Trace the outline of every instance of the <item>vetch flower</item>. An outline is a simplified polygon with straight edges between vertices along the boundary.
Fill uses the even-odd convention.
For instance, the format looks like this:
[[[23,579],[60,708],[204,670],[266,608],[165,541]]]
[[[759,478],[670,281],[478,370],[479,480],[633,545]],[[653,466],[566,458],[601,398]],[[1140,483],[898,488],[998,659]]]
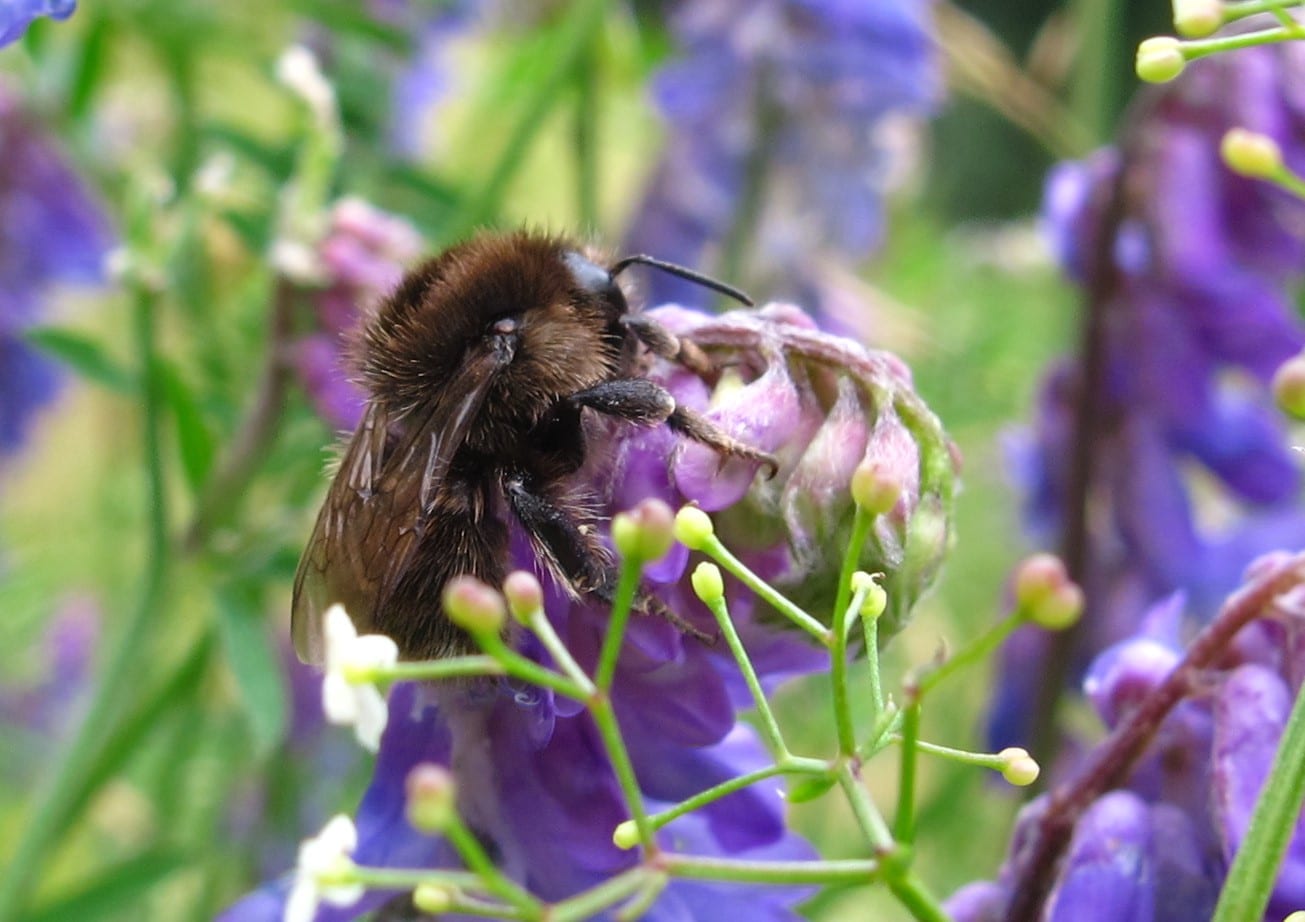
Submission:
[[[886,518],[892,533],[868,541],[861,569],[888,574],[893,632],[932,577],[946,545],[955,459],[939,424],[916,394],[899,360],[818,330],[806,314],[790,304],[712,316],[671,305],[648,312],[677,336],[690,336],[730,371],[715,388],[677,365],[648,356],[645,372],[687,406],[709,414],[727,432],[774,450],[779,472],[765,480],[750,464],[709,477],[687,443],[664,427],[638,427],[597,417],[590,463],[567,486],[594,506],[602,523],[653,498],[676,510],[691,502],[713,512],[717,535],[753,570],[791,593],[809,592],[827,617],[841,561],[828,551],[846,541],[854,509],[849,486],[853,471],[884,442],[870,437],[883,413],[919,448],[890,453],[905,486]],[[416,833],[406,818],[405,784],[413,767],[424,761],[447,767],[455,777],[459,815],[505,872],[545,901],[563,899],[636,865],[639,855],[613,842],[613,831],[630,817],[597,728],[581,704],[510,678],[486,678],[479,681],[395,687],[371,785],[357,813],[360,865],[448,867],[460,864],[445,841]],[[730,654],[652,613],[631,617],[609,694],[639,788],[651,812],[771,763],[766,748],[737,714],[752,703]],[[658,831],[662,847],[694,854],[796,860],[813,857],[811,846],[786,829],[781,783],[773,778],[730,795]],[[828,667],[828,654],[791,629],[734,578],[722,585],[732,618],[764,684]],[[556,583],[522,531],[512,524],[512,568],[536,573],[549,622],[581,669],[593,674],[610,621],[609,604]],[[807,889],[673,880],[644,917],[653,920],[715,919],[732,914],[790,920]],[[714,631],[714,619],[692,589],[693,553],[680,543],[644,569],[644,588],[699,631]],[[274,886],[232,908],[224,922],[256,922],[285,895]],[[510,632],[521,653],[546,664],[550,655],[525,629]],[[355,911],[379,906],[385,895],[368,893]],[[740,392],[756,395],[755,402],[732,399]]]
[[[338,604],[329,607],[325,615],[325,674],[322,685],[322,702],[325,715],[331,723],[353,727],[358,740],[364,747],[374,752],[378,747],[388,716],[385,698],[374,685],[358,678],[372,669],[394,665],[398,658],[398,647],[391,638],[379,634],[359,635],[343,606]]]
[[[351,819],[343,814],[333,817],[316,837],[307,840],[301,845],[293,884],[289,893],[282,918],[286,922],[313,922],[317,917],[318,906],[322,903],[344,907],[357,903],[364,891],[362,884],[329,882],[329,878],[349,871],[353,864],[350,858],[357,846],[357,832]]]
[[[20,38],[35,19],[45,16],[58,20],[67,19],[75,10],[77,0],[7,0],[0,8],[0,47],[10,44]]]
[[[912,147],[901,143],[912,121],[929,112],[939,96],[939,79],[928,25],[929,5],[921,0],[895,0],[858,4],[825,0],[708,0],[680,5],[671,23],[680,51],[655,77],[655,102],[669,126],[666,147],[627,237],[628,248],[693,266],[712,261],[714,243],[737,235],[736,221],[755,220],[747,230],[751,265],[768,293],[809,299],[815,289],[805,282],[822,252],[859,260],[870,253],[880,239],[882,199]],[[704,293],[673,277],[653,274],[646,283],[652,300],[699,303]]]

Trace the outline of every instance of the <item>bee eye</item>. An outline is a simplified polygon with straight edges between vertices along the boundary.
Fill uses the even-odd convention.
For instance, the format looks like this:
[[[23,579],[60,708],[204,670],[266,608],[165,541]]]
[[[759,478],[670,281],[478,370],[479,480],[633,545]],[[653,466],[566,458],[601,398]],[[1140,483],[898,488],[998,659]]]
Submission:
[[[618,290],[614,281],[608,270],[594,263],[575,251],[569,251],[563,255],[563,259],[579,287],[585,291],[604,296],[609,296]]]

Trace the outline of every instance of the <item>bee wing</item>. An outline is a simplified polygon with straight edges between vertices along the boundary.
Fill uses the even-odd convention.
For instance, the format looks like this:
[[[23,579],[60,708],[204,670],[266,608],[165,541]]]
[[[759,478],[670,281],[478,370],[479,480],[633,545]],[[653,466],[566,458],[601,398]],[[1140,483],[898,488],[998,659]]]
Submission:
[[[409,566],[432,513],[438,488],[485,400],[497,370],[504,362],[502,356],[483,351],[468,360],[424,418],[413,420],[395,446],[385,450],[391,419],[377,401],[371,401],[346,450],[296,572],[292,609],[292,636],[297,654],[302,661],[319,665],[325,659],[324,614],[335,603],[343,604],[359,633],[376,632],[377,616],[390,599]]]

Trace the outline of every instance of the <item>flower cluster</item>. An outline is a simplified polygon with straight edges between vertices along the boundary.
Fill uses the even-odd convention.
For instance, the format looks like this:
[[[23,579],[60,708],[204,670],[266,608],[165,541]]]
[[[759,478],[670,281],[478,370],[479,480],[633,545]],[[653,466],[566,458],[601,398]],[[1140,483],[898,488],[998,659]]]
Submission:
[[[316,248],[316,268],[325,281],[313,294],[312,300],[316,315],[316,329],[291,345],[291,361],[320,416],[339,429],[352,430],[360,420],[364,401],[363,391],[346,376],[348,336],[357,326],[360,312],[366,312],[397,285],[406,266],[422,253],[422,239],[416,230],[405,220],[382,212],[360,199],[346,198],[337,203],[331,213],[329,229]]]
[[[609,516],[653,496],[677,507],[691,501],[716,513],[718,530],[749,568],[780,586],[823,586],[827,605],[837,576],[827,548],[846,544],[852,504],[847,488],[854,470],[868,458],[898,487],[896,502],[867,546],[863,565],[891,574],[897,627],[908,605],[930,582],[948,542],[954,458],[936,420],[911,389],[908,373],[895,359],[818,331],[802,311],[786,304],[714,317],[668,306],[649,313],[673,333],[691,337],[732,371],[715,388],[678,366],[656,359],[647,374],[738,438],[777,455],[778,474],[754,487],[758,464],[711,455],[665,430],[611,423],[606,459],[591,472],[590,496]],[[637,864],[638,855],[613,843],[613,831],[628,815],[597,729],[580,703],[514,679],[431,686],[401,685],[392,691],[373,781],[358,811],[355,859],[360,865],[441,867],[459,864],[447,841],[419,834],[405,816],[405,785],[412,769],[423,762],[449,766],[457,779],[459,814],[507,874],[543,900],[561,900]],[[749,692],[728,653],[652,614],[634,617],[616,663],[610,696],[635,775],[650,809],[677,803],[718,783],[770,764],[770,755],[736,712],[750,704]],[[811,847],[784,827],[782,788],[774,778],[734,793],[667,825],[659,835],[664,847],[693,854],[778,859],[812,858]],[[776,626],[773,613],[733,579],[725,586],[732,618],[763,682],[828,667],[828,654]],[[677,880],[651,905],[649,919],[718,918],[736,913],[787,919],[802,889],[772,887],[759,891],[732,885]],[[577,600],[542,573],[548,619],[577,664],[592,675],[608,625],[609,607],[592,599]],[[645,586],[694,629],[713,633],[714,620],[690,587],[690,551],[679,545],[644,570]],[[286,881],[248,897],[225,915],[227,922],[272,918],[281,911],[290,884]],[[386,894],[371,892],[347,910],[322,910],[318,918],[346,918],[385,902]],[[515,535],[516,566],[543,572],[523,534]],[[550,656],[532,633],[519,637],[521,653],[546,664]]]
[[[1291,45],[1240,52],[1195,64],[1175,83],[1140,98],[1119,147],[1058,168],[1047,185],[1046,222],[1055,249],[1070,276],[1094,295],[1100,330],[1100,391],[1083,394],[1084,366],[1057,365],[1043,387],[1032,437],[1013,451],[1017,474],[1026,488],[1028,521],[1038,542],[1056,545],[1067,518],[1074,455],[1091,453],[1091,494],[1110,514],[1091,516],[1084,586],[1089,600],[1088,634],[1079,660],[1132,632],[1142,611],[1177,588],[1187,592],[1192,613],[1206,617],[1237,581],[1241,569],[1259,553],[1305,543],[1305,518],[1297,504],[1300,474],[1284,439],[1268,386],[1276,368],[1305,344],[1305,329],[1295,315],[1291,293],[1305,258],[1305,205],[1274,186],[1234,174],[1219,161],[1219,139],[1236,124],[1277,139],[1289,164],[1305,165],[1305,106],[1287,87],[1305,60],[1305,48]],[[1019,741],[1029,688],[1006,687],[993,721],[998,743]],[[1200,519],[1191,498],[1198,488],[1223,505],[1222,515]],[[1092,433],[1077,432],[1076,406],[1094,400],[1098,425]],[[1026,659],[1044,645],[1044,637],[1024,636],[1011,649]]]
[[[1257,621],[1240,631],[1218,670],[1203,674],[1201,694],[1179,702],[1160,725],[1143,760],[1131,772],[1126,787],[1105,793],[1081,816],[1046,906],[1046,919],[1094,917],[1169,920],[1210,918],[1228,867],[1245,836],[1253,808],[1278,745],[1305,663],[1301,658],[1305,603],[1299,588],[1278,601],[1276,618]],[[1084,682],[1085,693],[1105,725],[1113,730],[1177,668],[1183,654],[1178,635],[1185,604],[1181,592],[1150,608],[1135,635],[1107,649],[1093,661]],[[997,883],[970,884],[952,898],[948,906],[960,922],[1004,918],[1008,890],[1023,861],[1022,842],[1047,808],[1045,797],[1027,807],[1012,843],[1010,858]],[[1305,903],[1305,824],[1299,821],[1265,918],[1280,918]],[[1279,566],[1289,556],[1279,554],[1255,562],[1247,573],[1248,580]]]
[[[0,87],[0,161],[6,165],[0,173],[0,455],[15,450],[25,439],[35,411],[52,397],[58,382],[57,368],[23,341],[23,329],[37,319],[44,294],[53,283],[93,282],[101,278],[104,258],[110,243],[109,225],[97,201],[35,119],[7,89]]]
[[[754,270],[764,271],[767,290],[792,297],[824,253],[862,260],[879,241],[884,187],[900,169],[902,123],[929,110],[939,94],[928,25],[929,5],[919,0],[855,3],[826,0],[711,0],[682,4],[671,22],[681,53],[656,76],[654,95],[669,129],[664,153],[626,240],[632,249],[693,266],[710,261],[709,243],[737,237],[736,225],[747,224]],[[649,280],[649,300],[693,303],[703,295],[671,276]]]

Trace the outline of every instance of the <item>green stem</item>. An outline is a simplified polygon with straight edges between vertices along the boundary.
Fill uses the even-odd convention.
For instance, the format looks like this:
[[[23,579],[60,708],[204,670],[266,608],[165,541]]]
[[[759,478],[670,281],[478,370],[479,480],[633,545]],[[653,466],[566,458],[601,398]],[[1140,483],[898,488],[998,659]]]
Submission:
[[[711,535],[701,549],[716,562],[746,585],[753,592],[798,626],[813,636],[824,646],[830,647],[832,633],[818,620],[785,597],[754,573],[728,550],[715,535]]]
[[[547,911],[548,922],[579,922],[597,915],[604,910],[637,893],[658,875],[646,867],[640,865],[608,879],[572,897],[553,904]]]
[[[1222,6],[1222,17],[1225,24],[1244,18],[1262,13],[1279,11],[1299,6],[1303,0],[1244,0],[1244,2],[1225,2]]]
[[[749,689],[761,725],[760,729],[777,761],[789,757],[789,751],[758,676],[729,615],[726,602],[723,596],[708,605]]]
[[[576,64],[576,101],[574,131],[574,147],[576,162],[577,202],[580,228],[586,233],[592,233],[598,228],[598,153],[599,149],[598,62],[596,43],[592,36],[582,49]]]
[[[731,226],[723,244],[720,272],[722,278],[737,280],[744,278],[745,260],[755,236],[763,208],[767,177],[770,172],[774,145],[772,141],[778,131],[781,114],[780,108],[771,101],[772,77],[764,66],[758,73],[754,85],[756,119],[749,152],[742,166],[742,183]]]
[[[594,682],[604,693],[610,690],[634,599],[641,575],[641,564],[632,558],[627,557],[621,559],[617,585],[610,618],[600,654]]]
[[[1027,622],[1023,618],[1012,615],[999,622],[983,634],[976,638],[941,665],[920,677],[918,685],[918,695],[922,697],[955,674],[973,664],[986,660],[993,651],[1017,628]]]
[[[861,617],[868,668],[868,682],[870,687],[868,698],[868,713],[865,723],[874,729],[878,726],[884,707],[880,661],[878,646],[878,617]]]
[[[996,754],[975,752],[948,747],[917,739],[915,744],[919,751],[925,752],[955,761],[964,764],[987,769],[998,770],[1002,769],[1006,761]],[[900,743],[904,742],[904,736],[899,733],[888,736],[891,742]]]
[[[1185,40],[1180,43],[1184,59],[1191,61],[1214,54],[1261,46],[1267,44],[1299,40],[1305,33],[1305,28],[1292,28],[1279,27],[1244,34],[1197,40]]]
[[[0,883],[0,922],[8,922],[20,914],[34,885],[38,882],[40,866],[57,841],[60,828],[65,824],[69,806],[81,799],[86,779],[106,745],[106,728],[112,724],[116,710],[139,680],[141,663],[147,656],[150,635],[163,600],[169,568],[166,501],[160,427],[163,402],[155,352],[155,315],[159,294],[141,285],[134,290],[133,327],[137,365],[142,383],[142,439],[147,488],[146,497],[147,544],[144,582],[139,602],[122,630],[88,701],[88,709],[66,753],[38,796],[26,833],[6,863],[4,876]]]
[[[831,657],[831,680],[836,731],[840,755],[850,757],[855,753],[856,743],[848,691],[847,633],[848,617],[859,617],[859,611],[848,611],[852,599],[851,582],[853,573],[858,569],[862,550],[874,518],[859,506],[855,510],[851,537],[845,552],[839,578],[831,625],[832,644]],[[869,659],[877,659],[877,650],[867,647],[866,654]]]
[[[1297,694],[1266,781],[1256,802],[1245,837],[1238,848],[1224,883],[1212,922],[1263,918],[1284,855],[1295,829],[1295,822],[1305,804],[1305,694]]]
[[[607,10],[608,0],[581,0],[572,6],[560,28],[559,46],[551,68],[542,79],[532,82],[526,87],[520,109],[521,115],[512,130],[505,147],[480,192],[463,207],[452,223],[448,236],[452,240],[460,239],[493,217],[499,206],[507,186],[524,160],[528,148],[562,93],[566,81],[577,66]]]
[[[442,830],[445,837],[454,847],[470,870],[477,876],[487,891],[528,914],[537,915],[541,905],[538,899],[503,873],[485,851],[477,838],[455,812],[447,827]]]
[[[506,645],[497,633],[478,638],[489,656],[496,660],[509,675],[542,687],[546,687],[575,700],[585,700],[589,695],[585,688],[580,687],[569,679],[526,657]]]
[[[474,872],[436,869],[390,868],[355,865],[352,874],[354,879],[372,889],[412,890],[421,885],[430,885],[459,890],[484,891],[487,884]]]
[[[374,681],[433,681],[457,677],[488,675],[503,675],[508,671],[504,664],[494,657],[487,655],[466,655],[431,661],[407,661],[374,670]]]
[[[923,922],[949,922],[950,918],[935,897],[928,891],[914,874],[908,871],[897,877],[888,880],[889,888],[914,918]]]
[[[1122,34],[1118,20],[1119,3],[1115,0],[1073,0],[1072,15],[1079,41],[1079,51],[1076,64],[1076,77],[1071,84],[1071,107],[1078,120],[1095,142],[1103,141],[1111,135],[1112,110],[1119,85],[1117,75],[1120,69],[1115,59],[1117,36]]]
[[[870,883],[881,875],[881,867],[878,861],[863,859],[816,861],[761,861],[675,854],[665,854],[660,863],[673,877],[680,878],[715,880],[747,883],[851,885]]]
[[[642,794],[611,703],[605,690],[590,699],[589,709],[601,736],[607,753],[638,834],[640,843],[649,855],[659,851],[654,836],[655,831],[646,810]]]
[[[597,689],[589,677],[572,656],[569,650],[557,634],[542,608],[531,613],[529,620],[529,627],[553,659],[555,665],[562,673],[573,681],[583,691],[586,698],[593,695]]]
[[[763,780],[785,773],[785,769],[780,764],[773,764],[729,779],[705,790],[659,813],[649,817],[649,821],[654,829],[660,829],[677,819],[716,801],[723,797]]]
[[[846,762],[837,770],[837,779],[853,811],[854,816],[873,852],[880,853],[893,849],[895,844],[892,834],[866,790],[862,785],[851,763]]]
[[[910,844],[914,841],[916,774],[918,758],[918,740],[921,708],[918,695],[914,695],[904,710],[901,735],[902,743],[897,806],[894,823],[894,837],[898,843]]]
[[[670,878],[665,874],[659,874],[647,880],[637,894],[616,913],[616,922],[632,922],[643,917],[662,894],[670,882]]]

